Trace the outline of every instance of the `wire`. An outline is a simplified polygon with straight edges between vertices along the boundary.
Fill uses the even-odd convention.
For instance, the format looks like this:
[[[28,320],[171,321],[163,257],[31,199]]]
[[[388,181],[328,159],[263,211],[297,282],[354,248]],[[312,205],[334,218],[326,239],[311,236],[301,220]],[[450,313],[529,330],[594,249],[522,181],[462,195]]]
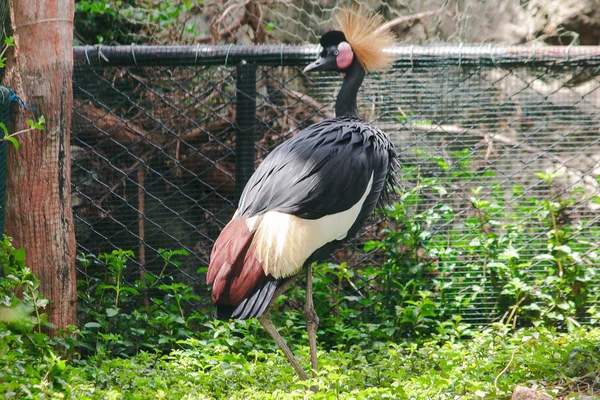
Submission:
[[[132,43],[131,46],[131,52],[135,66],[137,67],[138,65],[135,54],[134,50],[135,46],[135,43]]]
[[[228,46],[225,58],[224,66],[227,67],[228,63],[228,59],[231,48],[233,45],[233,43],[232,43]]]
[[[88,65],[91,65],[91,63],[88,53],[88,45],[86,45],[85,48],[85,55]]]
[[[200,44],[199,42],[196,46],[195,52],[194,65],[197,65],[198,55]]]
[[[25,24],[18,25],[14,27],[15,32],[18,29],[42,23],[53,22],[67,22],[72,24],[73,20],[72,19],[64,18],[51,18],[49,19],[44,19],[35,21]]]

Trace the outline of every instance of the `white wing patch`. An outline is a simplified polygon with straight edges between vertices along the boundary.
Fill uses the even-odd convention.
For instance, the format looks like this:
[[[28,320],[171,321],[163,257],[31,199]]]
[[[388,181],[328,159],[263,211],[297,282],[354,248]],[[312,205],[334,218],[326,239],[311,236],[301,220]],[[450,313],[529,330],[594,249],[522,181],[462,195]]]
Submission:
[[[269,211],[262,215],[247,219],[246,224],[251,231],[256,230],[253,242],[257,258],[262,263],[265,274],[270,274],[277,279],[291,276],[300,272],[306,259],[315,251],[327,243],[345,238],[349,230],[356,220],[365,201],[371,190],[373,176],[372,174],[362,198],[350,209],[314,220],[304,219],[291,215],[275,211]]]

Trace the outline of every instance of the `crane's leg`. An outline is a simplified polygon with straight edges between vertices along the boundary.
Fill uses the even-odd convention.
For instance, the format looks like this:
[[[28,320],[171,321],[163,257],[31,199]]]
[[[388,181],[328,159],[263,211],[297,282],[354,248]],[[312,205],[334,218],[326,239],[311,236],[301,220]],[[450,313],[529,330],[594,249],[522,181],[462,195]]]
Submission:
[[[271,336],[280,348],[301,379],[304,380],[308,379],[307,375],[296,359],[284,340],[275,327],[270,317],[270,310],[278,296],[294,281],[293,277],[279,286],[276,290],[269,305],[267,307],[263,314],[257,319],[263,327]]]
[[[313,376],[318,369],[318,365],[316,345],[316,335],[319,322],[319,319],[315,311],[313,302],[312,283],[312,266],[310,263],[307,267],[306,303],[304,313],[309,341],[311,361],[313,372]]]
[[[271,336],[281,349],[284,354],[301,379],[304,380],[309,379],[306,373],[300,365],[287,345],[273,324],[268,313],[264,313],[261,317],[257,318],[263,327]]]

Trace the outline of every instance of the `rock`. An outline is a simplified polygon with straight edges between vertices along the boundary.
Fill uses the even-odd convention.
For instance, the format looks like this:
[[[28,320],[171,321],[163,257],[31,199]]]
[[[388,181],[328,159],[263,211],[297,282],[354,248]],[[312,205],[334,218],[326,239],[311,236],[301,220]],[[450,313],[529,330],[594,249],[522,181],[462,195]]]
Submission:
[[[529,388],[521,386],[517,386],[514,390],[510,400],[551,400],[552,398],[551,396],[544,393],[539,392]]]

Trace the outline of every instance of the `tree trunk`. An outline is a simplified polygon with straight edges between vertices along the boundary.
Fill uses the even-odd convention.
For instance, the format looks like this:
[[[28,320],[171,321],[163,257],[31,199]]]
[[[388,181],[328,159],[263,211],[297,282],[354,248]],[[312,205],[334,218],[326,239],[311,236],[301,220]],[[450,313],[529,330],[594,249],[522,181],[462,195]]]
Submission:
[[[13,238],[15,247],[24,247],[27,253],[26,263],[40,280],[40,292],[52,301],[47,311],[49,321],[61,329],[76,322],[75,243],[71,202],[70,173],[70,134],[72,99],[72,74],[73,60],[72,51],[74,4],[72,0],[9,0],[11,29],[15,38],[15,47],[8,54],[7,66],[4,84],[16,92],[30,110],[14,109],[12,130],[27,129],[26,121],[44,115],[47,122],[44,132],[27,132],[19,138],[21,147],[17,152],[12,148],[8,151],[7,170],[6,233]]]

